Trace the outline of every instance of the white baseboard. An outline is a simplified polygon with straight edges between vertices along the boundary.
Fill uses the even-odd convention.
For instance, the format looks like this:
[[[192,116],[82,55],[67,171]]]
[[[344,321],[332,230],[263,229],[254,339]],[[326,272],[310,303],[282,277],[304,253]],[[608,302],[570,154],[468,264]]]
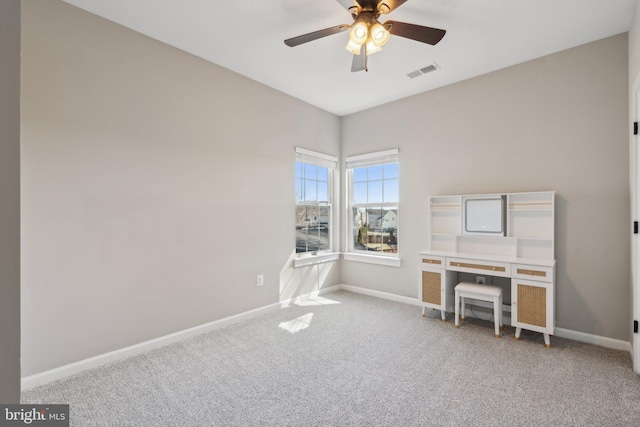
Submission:
[[[389,300],[417,306],[421,306],[417,298],[412,298],[370,289],[361,287],[342,284],[343,285],[338,285],[340,289],[352,292]]]
[[[631,342],[600,336],[562,328],[555,327],[554,331],[554,335],[559,337],[601,346],[613,349],[627,351],[631,354],[632,350],[632,346]]]
[[[631,355],[632,351],[632,346],[631,342],[605,337],[595,335],[577,331],[556,327],[554,330],[554,335],[559,337],[601,346],[617,350],[628,351]],[[355,286],[342,284],[340,289],[384,299],[420,306],[420,301],[416,298],[412,298]],[[510,318],[506,315],[504,320],[506,324],[510,324]],[[474,316],[474,313],[467,309],[466,315]],[[480,305],[481,301],[477,301],[473,304]]]
[[[306,298],[310,298],[339,290],[343,290],[420,307],[418,299],[351,285],[341,284],[316,291],[245,312],[174,333],[117,350],[99,355],[36,374],[21,378],[22,391],[41,385],[96,367],[132,356],[220,328],[264,314],[279,310]],[[555,335],[560,337],[620,350],[631,352],[632,347],[630,342],[609,338],[561,328],[555,328]]]
[[[21,389],[25,390],[76,374],[80,372],[129,357],[176,342],[180,341],[245,320],[267,313],[273,312],[292,304],[299,300],[335,291],[340,289],[339,285],[310,293],[231,316],[140,343],[65,365],[43,372],[21,378]]]

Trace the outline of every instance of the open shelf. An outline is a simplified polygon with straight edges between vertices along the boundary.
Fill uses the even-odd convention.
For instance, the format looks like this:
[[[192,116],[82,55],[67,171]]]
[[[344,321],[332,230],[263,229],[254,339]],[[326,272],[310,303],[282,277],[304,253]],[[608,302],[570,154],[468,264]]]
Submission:
[[[510,211],[553,211],[554,207],[554,192],[533,192],[531,193],[517,193],[509,194],[507,202],[509,212]]]
[[[554,259],[554,244],[553,239],[549,239],[533,238],[529,239],[517,238],[517,251],[516,256],[520,258],[539,259]]]
[[[539,192],[517,193],[486,195],[489,197],[506,196],[506,236],[489,236],[464,234],[462,230],[463,212],[463,201],[466,196],[459,195],[451,196],[434,196],[430,198],[430,222],[429,249],[435,251],[454,252],[549,260],[554,259],[554,211],[555,193],[551,191]]]
[[[430,240],[430,246],[431,250],[436,251],[452,252],[456,252],[456,235],[436,234],[432,234]]]
[[[554,234],[554,216],[552,210],[514,210],[508,212],[508,228],[509,236],[513,237],[534,238],[552,238]]]

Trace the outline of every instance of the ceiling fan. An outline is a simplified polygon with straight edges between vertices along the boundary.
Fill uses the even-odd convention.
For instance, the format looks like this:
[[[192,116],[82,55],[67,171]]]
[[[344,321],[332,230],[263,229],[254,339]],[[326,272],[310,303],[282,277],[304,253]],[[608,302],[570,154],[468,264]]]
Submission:
[[[345,49],[354,55],[351,68],[352,72],[367,70],[367,59],[368,55],[378,52],[388,40],[391,34],[432,45],[436,44],[445,36],[446,30],[389,20],[381,24],[377,19],[383,14],[388,14],[408,0],[337,0],[353,17],[354,23],[350,25],[344,24],[328,28],[291,38],[284,41],[287,46],[294,47],[314,40],[345,31],[350,30],[349,41]]]

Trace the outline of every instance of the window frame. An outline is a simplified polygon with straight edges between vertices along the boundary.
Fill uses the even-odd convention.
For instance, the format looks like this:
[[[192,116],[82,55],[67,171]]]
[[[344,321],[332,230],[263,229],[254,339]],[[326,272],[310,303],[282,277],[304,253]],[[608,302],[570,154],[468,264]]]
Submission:
[[[400,236],[400,203],[399,190],[400,174],[399,149],[392,149],[383,151],[348,157],[345,160],[346,201],[346,223],[345,225],[346,237],[345,247],[347,250],[343,255],[343,259],[350,261],[355,261],[401,267],[400,249],[399,240],[397,247],[397,252],[393,253],[361,250],[355,248],[353,235],[355,215],[353,214],[354,208],[396,208],[396,225],[397,235]],[[388,165],[391,164],[398,164],[398,198],[397,202],[390,202],[354,203],[354,169],[376,166]]]
[[[297,252],[297,240],[295,243],[294,256],[294,267],[298,267],[320,263],[339,259],[339,253],[335,253],[335,227],[340,227],[337,218],[335,205],[336,197],[336,177],[338,162],[337,157],[297,147],[295,148],[295,166],[299,161],[303,164],[310,164],[328,169],[327,170],[327,201],[325,202],[298,200],[298,193],[295,194],[295,206],[297,211],[298,206],[319,207],[328,207],[328,231],[329,247],[325,249],[313,251]],[[299,178],[294,172],[294,185]]]

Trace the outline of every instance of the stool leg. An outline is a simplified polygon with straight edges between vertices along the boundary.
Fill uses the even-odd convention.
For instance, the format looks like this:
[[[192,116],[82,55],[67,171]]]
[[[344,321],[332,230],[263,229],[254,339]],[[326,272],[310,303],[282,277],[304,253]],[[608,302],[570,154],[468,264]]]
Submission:
[[[454,310],[455,314],[455,326],[453,327],[458,328],[459,326],[459,317],[460,297],[459,292],[456,291],[454,300],[455,306]]]
[[[460,304],[461,320],[464,321],[465,319],[465,308],[466,306],[465,299],[464,297],[460,297]]]
[[[504,327],[503,318],[504,317],[503,312],[503,301],[502,294],[500,294],[499,299],[499,310],[500,318],[499,316],[500,322],[499,324],[501,329],[505,328]]]
[[[500,329],[499,331],[500,323],[500,316],[499,299],[500,298],[497,297],[493,298],[494,308],[494,316],[495,330],[495,334],[496,338],[500,338]]]

